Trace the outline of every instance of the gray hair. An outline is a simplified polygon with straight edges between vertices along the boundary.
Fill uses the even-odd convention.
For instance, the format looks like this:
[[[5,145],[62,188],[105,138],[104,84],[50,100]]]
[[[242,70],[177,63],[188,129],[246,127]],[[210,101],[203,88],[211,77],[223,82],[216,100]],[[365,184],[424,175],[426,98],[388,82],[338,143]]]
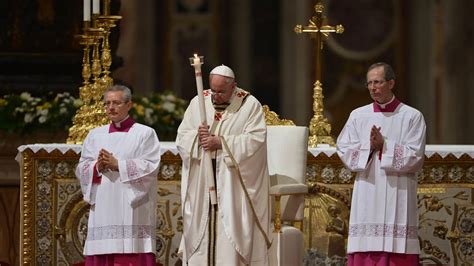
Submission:
[[[125,102],[129,102],[131,100],[132,96],[131,90],[127,87],[123,85],[113,85],[109,87],[108,87],[104,93],[103,95],[105,99],[105,95],[109,92],[115,91],[119,91],[123,92],[123,99]]]
[[[225,79],[226,84],[229,84],[233,82],[234,80],[234,78],[222,76],[226,78]],[[212,79],[214,75],[219,75],[217,74],[210,74],[209,77],[209,81],[212,82]]]
[[[380,62],[372,64],[369,68],[368,67],[367,73],[373,69],[382,66],[384,69],[384,77],[386,81],[392,80],[396,80],[395,73],[393,69],[389,64],[383,62]]]

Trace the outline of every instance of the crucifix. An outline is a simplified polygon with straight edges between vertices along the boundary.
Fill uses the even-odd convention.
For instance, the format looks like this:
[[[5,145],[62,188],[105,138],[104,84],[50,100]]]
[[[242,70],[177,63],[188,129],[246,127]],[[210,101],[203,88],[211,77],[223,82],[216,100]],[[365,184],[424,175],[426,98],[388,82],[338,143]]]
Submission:
[[[340,34],[344,32],[344,27],[341,25],[334,26],[324,25],[326,18],[323,14],[324,7],[322,3],[317,3],[314,7],[316,14],[309,21],[309,25],[305,26],[299,25],[295,26],[294,31],[298,34],[305,33],[309,33],[311,38],[315,39],[316,46],[315,46],[316,76],[316,80],[314,84],[313,103],[313,108],[314,114],[310,122],[309,131],[310,129],[310,134],[308,142],[308,147],[315,147],[319,144],[327,144],[335,146],[335,142],[331,135],[331,126],[323,114],[323,98],[321,78],[321,52],[323,48],[323,40],[327,39],[330,33],[336,33]]]

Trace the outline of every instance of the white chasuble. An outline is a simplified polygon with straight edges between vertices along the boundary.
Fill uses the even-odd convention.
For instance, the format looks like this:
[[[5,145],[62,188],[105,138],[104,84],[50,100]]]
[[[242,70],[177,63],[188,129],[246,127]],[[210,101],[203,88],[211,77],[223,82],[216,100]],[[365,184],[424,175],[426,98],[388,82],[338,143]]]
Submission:
[[[84,249],[84,255],[92,255],[118,253],[156,253],[155,249],[156,205],[157,175],[160,159],[159,141],[154,130],[149,127],[136,123],[126,132],[117,132],[109,133],[109,125],[93,129],[88,135],[84,142],[80,160],[76,170],[76,175],[80,181],[85,201],[91,204],[89,216],[87,237]],[[92,182],[98,156],[101,148],[111,152],[118,161],[119,171],[109,171],[102,174],[100,185]]]
[[[352,196],[347,253],[377,251],[412,254],[420,254],[417,232],[417,172],[422,168],[424,157],[426,127],[423,116],[418,110],[401,103],[390,112],[376,112],[375,103],[355,109],[351,114],[337,141],[337,153],[346,167],[357,173]],[[383,153],[377,152],[371,154],[370,139],[370,133],[373,125],[379,127],[384,140]]]
[[[217,265],[236,265],[240,264],[267,265],[267,257],[269,222],[269,180],[266,156],[266,126],[261,105],[255,98],[241,88],[236,88],[230,101],[230,105],[222,112],[215,111],[209,90],[204,91],[204,98],[208,123],[212,134],[220,136],[223,148],[211,153],[216,161],[216,185],[218,206],[217,219],[216,261]],[[205,176],[206,168],[201,159],[202,149],[199,145],[197,130],[200,123],[198,100],[196,96],[190,103],[183,120],[178,130],[177,145],[183,162],[181,192],[183,219],[183,236],[181,245],[185,262],[207,264],[209,227],[210,219],[209,211],[210,205],[207,180]],[[241,258],[237,261],[231,258]]]

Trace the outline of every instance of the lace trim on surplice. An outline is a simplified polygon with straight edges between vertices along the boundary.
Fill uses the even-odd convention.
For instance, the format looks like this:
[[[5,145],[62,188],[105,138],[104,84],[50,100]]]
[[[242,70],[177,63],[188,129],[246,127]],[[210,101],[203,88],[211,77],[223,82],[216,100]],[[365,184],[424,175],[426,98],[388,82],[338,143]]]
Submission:
[[[83,195],[86,195],[88,186],[91,181],[91,177],[89,174],[90,162],[86,161],[83,165],[80,174],[80,180],[81,188]]]
[[[417,226],[411,226],[391,224],[354,224],[349,226],[349,237],[383,237],[404,238],[408,238],[413,239],[417,238]]]
[[[394,150],[394,154],[393,167],[396,169],[401,169],[403,166],[403,155],[404,151],[403,146],[399,145],[400,144],[395,144]]]
[[[359,151],[353,151],[351,154],[350,166],[353,168],[354,168],[358,165],[359,159],[359,155],[360,155]]]
[[[154,238],[156,237],[154,233],[155,229],[154,226],[148,225],[110,225],[108,226],[96,227],[92,227],[88,229],[87,241],[88,239],[89,241],[94,240],[121,239],[137,239]]]
[[[128,177],[129,180],[132,180],[138,178],[139,176],[138,168],[135,162],[136,161],[130,160],[126,160],[126,165]]]

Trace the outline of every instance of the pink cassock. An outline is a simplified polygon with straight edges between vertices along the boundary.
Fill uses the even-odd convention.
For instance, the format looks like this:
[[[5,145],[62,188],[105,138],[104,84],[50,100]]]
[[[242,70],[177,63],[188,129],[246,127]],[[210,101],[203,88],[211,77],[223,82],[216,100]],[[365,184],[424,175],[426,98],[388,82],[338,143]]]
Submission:
[[[152,253],[135,253],[133,254],[114,254],[96,255],[86,256],[85,261],[82,263],[74,264],[74,266],[80,266],[84,265],[87,266],[116,266],[120,265],[121,266],[151,266],[162,265],[155,262],[155,255]]]
[[[419,265],[419,254],[406,254],[383,252],[358,252],[356,253],[348,254],[347,257],[348,261],[347,266],[366,266],[370,265],[377,266],[381,265],[386,266],[386,265],[393,266],[414,266]]]

